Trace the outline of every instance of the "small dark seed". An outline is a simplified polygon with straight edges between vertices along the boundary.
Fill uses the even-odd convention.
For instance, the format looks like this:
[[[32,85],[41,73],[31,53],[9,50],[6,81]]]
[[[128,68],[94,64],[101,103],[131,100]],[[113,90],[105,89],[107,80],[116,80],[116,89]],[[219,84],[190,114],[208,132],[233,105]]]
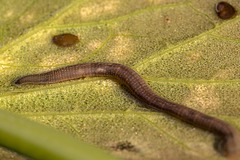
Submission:
[[[219,18],[224,19],[228,19],[232,18],[236,15],[236,11],[233,6],[226,2],[220,2],[216,4],[216,13],[217,13]]]
[[[78,36],[72,35],[74,34],[67,33],[63,34],[57,35],[52,38],[53,43],[59,46],[63,47],[67,47],[72,46],[79,42]]]
[[[131,144],[131,142],[125,141],[123,142],[119,142],[116,144],[117,145],[113,147],[114,149],[123,151],[124,150],[129,151],[136,152],[137,150],[134,145]]]

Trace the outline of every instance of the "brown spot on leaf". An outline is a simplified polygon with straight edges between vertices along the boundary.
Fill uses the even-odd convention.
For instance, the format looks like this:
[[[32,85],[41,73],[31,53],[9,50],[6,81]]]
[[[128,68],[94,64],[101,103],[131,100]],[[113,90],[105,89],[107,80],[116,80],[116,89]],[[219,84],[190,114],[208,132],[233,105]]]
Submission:
[[[67,47],[72,46],[79,42],[78,36],[72,35],[74,34],[67,33],[63,34],[57,35],[52,38],[53,43],[59,46],[63,47]]]
[[[118,142],[114,147],[113,145],[113,149],[122,151],[126,150],[125,151],[133,152],[137,152],[137,150],[133,144],[130,144],[132,143],[128,141],[124,141],[122,142]]]
[[[228,3],[226,2],[220,2],[216,4],[216,13],[217,13],[219,18],[224,19],[228,19],[232,18],[236,15],[236,11],[234,7]]]

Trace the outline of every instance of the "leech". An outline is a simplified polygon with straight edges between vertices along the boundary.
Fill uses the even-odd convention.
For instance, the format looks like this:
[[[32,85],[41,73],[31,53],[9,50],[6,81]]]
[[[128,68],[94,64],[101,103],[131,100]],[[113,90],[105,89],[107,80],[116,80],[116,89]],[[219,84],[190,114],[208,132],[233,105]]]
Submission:
[[[18,79],[13,83],[18,85],[29,84],[49,84],[72,80],[87,77],[92,77],[101,76],[108,77],[119,80],[128,87],[128,88],[135,97],[146,104],[147,106],[156,111],[164,112],[180,119],[193,125],[208,131],[212,132],[222,139],[220,152],[225,156],[230,158],[240,156],[240,135],[236,129],[229,124],[219,119],[212,117],[193,109],[186,107],[186,106],[167,101],[156,94],[148,85],[140,75],[130,68],[121,64],[113,63],[102,63],[86,63],[69,66],[61,68],[51,71],[44,73],[32,75],[25,76]]]

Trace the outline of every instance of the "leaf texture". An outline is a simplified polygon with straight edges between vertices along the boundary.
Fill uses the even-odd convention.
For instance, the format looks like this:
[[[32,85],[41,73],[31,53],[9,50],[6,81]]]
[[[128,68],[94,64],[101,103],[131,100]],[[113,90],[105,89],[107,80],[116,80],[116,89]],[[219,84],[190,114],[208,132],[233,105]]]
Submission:
[[[10,83],[18,77],[48,71],[55,68],[85,62],[111,62],[124,64],[136,70],[160,96],[172,101],[195,109],[228,122],[240,130],[240,47],[239,32],[240,18],[237,14],[235,18],[228,20],[222,20],[217,17],[214,8],[218,1],[196,0],[80,0],[64,1],[60,0],[46,1],[27,1],[3,0],[1,7],[0,62],[1,75],[0,84],[0,105],[1,109],[19,113],[38,122],[54,127],[77,138],[106,149],[118,156],[127,159],[154,159],[169,160],[178,158],[180,160],[193,159],[197,160],[214,159],[223,159],[214,146],[214,138],[212,134],[189,125],[163,113],[153,112],[129,94],[127,90],[119,83],[106,78],[88,78],[51,85],[14,86]],[[57,47],[51,41],[52,36],[64,33],[71,33],[77,35],[80,41],[76,46],[65,48]],[[228,0],[236,9],[240,11],[240,2],[236,0]],[[130,144],[131,148],[119,149],[119,144]],[[2,156],[6,156],[4,150]]]

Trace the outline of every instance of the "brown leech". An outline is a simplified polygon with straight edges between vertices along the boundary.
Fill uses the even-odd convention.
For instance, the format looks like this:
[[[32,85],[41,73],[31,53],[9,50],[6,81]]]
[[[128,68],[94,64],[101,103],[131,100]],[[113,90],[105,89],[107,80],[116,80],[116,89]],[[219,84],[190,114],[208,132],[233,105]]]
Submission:
[[[57,46],[64,47],[69,47],[74,45],[79,42],[79,41],[78,37],[74,35],[69,33],[64,33],[66,34],[55,35],[52,39],[53,43],[57,45]]]
[[[20,78],[15,81],[15,84],[19,85],[28,84],[49,84],[82,78],[87,77],[92,77],[101,76],[113,78],[118,80],[125,84],[129,88],[133,95],[146,104],[152,109],[156,111],[164,112],[180,119],[191,124],[214,133],[220,137],[222,141],[221,144],[221,152],[224,156],[231,157],[235,157],[240,156],[240,136],[237,130],[229,124],[219,119],[209,116],[198,111],[187,107],[183,105],[173,103],[166,100],[157,95],[148,85],[140,75],[130,68],[125,66],[121,64],[113,63],[102,63],[86,63],[69,66],[61,68],[51,71],[44,73],[32,75],[25,76]]]
[[[232,18],[236,15],[236,11],[233,6],[226,2],[220,2],[216,4],[216,10],[215,8],[217,15],[218,13],[218,17],[222,19],[228,19]]]

